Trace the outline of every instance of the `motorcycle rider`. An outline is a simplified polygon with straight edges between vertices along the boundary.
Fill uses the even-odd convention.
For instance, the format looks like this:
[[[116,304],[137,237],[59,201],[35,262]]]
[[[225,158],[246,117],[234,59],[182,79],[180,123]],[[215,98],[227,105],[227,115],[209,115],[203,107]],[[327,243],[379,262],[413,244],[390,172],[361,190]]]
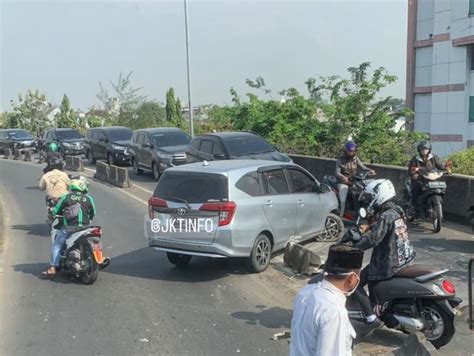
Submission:
[[[50,215],[63,215],[62,227],[57,234],[51,248],[51,252],[50,267],[41,274],[45,277],[53,277],[57,272],[57,266],[59,268],[60,252],[69,234],[79,227],[88,226],[96,214],[96,210],[94,200],[88,193],[88,182],[83,176],[79,179],[72,179],[69,187],[70,193],[63,195],[52,210]]]
[[[351,183],[350,178],[356,175],[359,170],[366,171],[373,175],[375,172],[364,165],[356,154],[357,146],[355,142],[351,141],[347,141],[344,146],[344,151],[338,159],[336,163],[335,175],[338,181],[338,185],[337,186],[341,202],[340,215],[343,216],[347,199],[347,197]]]
[[[431,153],[432,147],[431,143],[423,139],[417,146],[418,155],[415,155],[410,161],[408,165],[408,173],[410,178],[411,188],[411,203],[413,212],[416,216],[419,211],[419,198],[421,194],[423,186],[421,179],[421,175],[434,169],[443,170],[445,167],[440,159],[437,155]]]
[[[67,174],[63,171],[63,162],[59,159],[55,158],[50,160],[50,171],[43,175],[40,180],[39,185],[40,190],[46,191],[46,200],[47,206],[50,201],[58,202],[59,198],[68,192],[68,187],[71,183],[69,178]]]
[[[52,170],[51,165],[51,161],[54,159],[58,159],[62,160],[62,156],[61,155],[58,151],[58,146],[56,143],[52,142],[53,143],[49,143],[47,147],[47,151],[45,161],[47,165],[43,170],[44,173],[46,173],[51,170]]]
[[[358,242],[354,242],[352,246],[366,250],[373,248],[370,264],[362,270],[360,283],[355,294],[367,318],[367,322],[380,327],[379,316],[381,312],[381,307],[375,304],[373,289],[378,282],[392,277],[401,269],[414,260],[416,255],[407,233],[406,218],[404,210],[393,201],[396,195],[395,188],[389,179],[379,179],[367,184],[360,198],[369,203],[367,211],[376,220],[370,227],[366,225],[360,225],[360,231],[363,235]],[[382,320],[389,327],[395,327],[398,323],[397,318],[386,314]],[[370,299],[364,289],[365,284],[368,284]]]

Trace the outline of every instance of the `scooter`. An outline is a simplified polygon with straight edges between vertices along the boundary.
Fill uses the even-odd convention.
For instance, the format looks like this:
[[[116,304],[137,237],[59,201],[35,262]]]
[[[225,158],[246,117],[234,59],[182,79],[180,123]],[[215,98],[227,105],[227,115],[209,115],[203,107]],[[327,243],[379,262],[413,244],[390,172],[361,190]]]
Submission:
[[[458,307],[462,300],[456,296],[454,285],[442,275],[447,273],[449,269],[439,269],[423,264],[411,264],[399,271],[394,277],[380,282],[374,287],[375,299],[377,304],[381,305],[381,320],[386,316],[392,316],[398,321],[398,325],[392,327],[408,333],[422,332],[431,343],[438,349],[449,343],[455,333],[454,318],[458,311]],[[347,300],[346,306],[350,320],[366,323],[366,317],[356,297],[352,295]],[[359,231],[360,221],[368,216],[366,210],[361,207],[355,228],[349,229],[341,239],[341,243],[348,243],[362,239]],[[309,283],[315,283],[322,279],[321,274],[312,278]]]
[[[60,252],[60,263],[59,270],[64,270],[82,280],[83,284],[93,284],[97,279],[99,270],[106,268],[111,262],[110,257],[104,257],[102,253],[102,248],[100,239],[102,235],[102,230],[100,226],[85,226],[72,229],[65,243]],[[52,226],[52,230],[58,231],[62,216],[57,215],[53,217]]]
[[[441,230],[443,218],[443,211],[442,206],[443,202],[443,198],[446,192],[447,186],[446,182],[440,179],[444,176],[444,172],[436,169],[421,175],[422,191],[418,199],[420,210],[419,214],[421,219],[427,220],[431,221],[433,228],[433,232],[437,233]],[[411,202],[411,178],[407,177],[405,185],[406,187],[408,198],[408,203]],[[410,220],[414,220],[414,213],[413,209],[407,209],[407,215]],[[407,205],[411,206],[409,203]]]
[[[372,177],[376,174],[370,174],[370,171],[359,171],[357,174],[349,178],[350,182],[349,191],[347,197],[345,206],[345,210],[342,215],[342,218],[345,223],[354,224],[357,219],[357,213],[361,203],[359,199],[360,194],[367,185],[375,179],[368,179],[368,177]],[[338,186],[338,181],[335,176],[325,175],[323,178],[322,182],[330,186],[330,187],[336,195],[338,199],[339,205],[339,210],[341,210],[341,200],[339,195]]]

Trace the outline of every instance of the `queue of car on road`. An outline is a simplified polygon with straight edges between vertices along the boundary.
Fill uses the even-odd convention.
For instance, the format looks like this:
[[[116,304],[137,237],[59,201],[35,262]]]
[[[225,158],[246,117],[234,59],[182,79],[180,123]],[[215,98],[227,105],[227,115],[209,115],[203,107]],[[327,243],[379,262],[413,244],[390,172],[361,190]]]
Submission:
[[[343,235],[343,224],[337,213],[338,201],[333,191],[301,167],[293,163],[290,157],[280,152],[261,137],[251,132],[214,132],[191,138],[179,128],[147,128],[133,131],[123,126],[89,128],[83,138],[76,129],[48,129],[41,140],[43,148],[50,142],[57,143],[62,156],[84,154],[92,165],[98,160],[105,160],[109,164],[119,164],[132,165],[134,175],[141,175],[145,171],[149,171],[158,183],[152,197],[148,200],[148,212],[145,231],[150,247],[165,251],[170,262],[180,267],[187,265],[193,256],[204,256],[216,258],[245,258],[251,272],[262,272],[268,267],[272,253],[283,249],[289,240],[302,241],[313,239],[324,241],[335,241]],[[27,138],[23,129],[18,135]]]

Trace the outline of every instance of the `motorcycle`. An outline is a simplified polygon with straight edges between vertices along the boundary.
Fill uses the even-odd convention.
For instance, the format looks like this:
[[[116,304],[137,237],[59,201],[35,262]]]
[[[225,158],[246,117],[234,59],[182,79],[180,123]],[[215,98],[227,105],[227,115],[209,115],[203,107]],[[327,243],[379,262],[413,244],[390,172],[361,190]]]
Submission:
[[[433,228],[433,232],[437,233],[441,230],[443,218],[443,211],[442,207],[443,203],[443,198],[446,192],[447,186],[445,181],[441,180],[445,172],[435,169],[420,175],[422,187],[421,193],[418,199],[419,207],[420,207],[419,216],[422,219],[431,221]],[[405,183],[409,202],[411,202],[412,181],[408,176]],[[415,217],[415,212],[411,209],[406,209],[408,218],[413,221]],[[409,203],[406,204],[410,206]]]
[[[376,175],[369,172],[371,171],[360,171],[353,176],[349,178],[350,183],[349,190],[346,201],[345,210],[342,214],[342,218],[345,223],[354,223],[357,218],[357,213],[360,207],[362,207],[359,199],[360,195],[363,190],[373,179],[368,179],[368,177],[372,177]],[[341,210],[341,200],[339,195],[338,186],[338,181],[336,177],[329,175],[324,175],[322,182],[330,186],[330,187],[336,195],[338,199],[339,205],[339,210]]]
[[[393,327],[407,333],[422,332],[431,343],[438,349],[449,343],[455,333],[454,318],[462,301],[456,294],[454,285],[447,279],[442,276],[450,270],[434,268],[428,265],[414,263],[402,269],[390,279],[381,281],[374,286],[375,300],[381,307],[381,320],[386,316],[392,316],[398,321],[398,325]],[[358,322],[367,323],[365,314],[354,294],[347,298],[346,306],[350,320]],[[367,212],[362,207],[355,227],[347,230],[340,243],[349,243],[360,240],[361,236],[359,232],[360,220],[367,218]],[[316,283],[324,277],[320,274],[312,278],[309,283]]]
[[[86,226],[84,227],[78,227],[74,228],[70,231],[65,243],[60,252],[60,263],[59,270],[64,270],[72,274],[81,279],[84,284],[93,284],[97,279],[99,271],[107,267],[111,261],[109,257],[104,257],[102,253],[102,248],[100,239],[102,235],[102,230],[100,226]],[[60,228],[62,216],[57,215],[53,218],[52,227],[56,232]]]

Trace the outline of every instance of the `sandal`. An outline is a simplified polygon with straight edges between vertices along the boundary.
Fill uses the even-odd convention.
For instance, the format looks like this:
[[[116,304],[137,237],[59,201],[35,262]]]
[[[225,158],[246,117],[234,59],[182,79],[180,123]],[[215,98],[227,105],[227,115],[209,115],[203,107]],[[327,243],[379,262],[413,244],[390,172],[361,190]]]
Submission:
[[[56,275],[56,271],[54,267],[50,267],[49,269],[48,267],[48,270],[42,272],[42,276],[46,278],[50,278]]]

